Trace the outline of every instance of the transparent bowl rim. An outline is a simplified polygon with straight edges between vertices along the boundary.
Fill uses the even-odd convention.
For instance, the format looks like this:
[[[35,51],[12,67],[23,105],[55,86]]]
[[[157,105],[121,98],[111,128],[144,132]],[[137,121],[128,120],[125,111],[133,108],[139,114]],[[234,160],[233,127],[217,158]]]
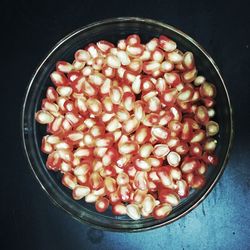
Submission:
[[[22,139],[24,151],[30,167],[36,178],[40,184],[42,188],[46,193],[49,197],[52,202],[59,207],[69,214],[75,219],[82,223],[88,224],[95,228],[103,230],[123,232],[136,232],[150,230],[169,224],[179,219],[184,216],[191,211],[196,207],[206,198],[220,178],[223,173],[229,157],[230,152],[232,147],[232,143],[234,134],[233,125],[233,114],[232,107],[227,88],[218,67],[215,62],[212,58],[202,46],[187,34],[172,26],[159,21],[147,18],[135,17],[117,17],[115,18],[111,18],[98,21],[92,23],[77,29],[64,37],[53,47],[47,55],[42,61],[36,69],[32,76],[28,86],[26,92],[22,109],[21,120],[21,127]],[[38,73],[44,64],[47,60],[59,46],[66,42],[72,37],[85,30],[99,26],[105,24],[110,24],[116,22],[127,22],[129,21],[136,21],[142,23],[152,24],[157,25],[170,30],[180,35],[191,43],[202,52],[205,57],[210,61],[220,79],[225,91],[226,96],[229,110],[230,126],[231,129],[229,135],[230,136],[225,157],[222,164],[219,172],[207,190],[194,204],[177,216],[171,219],[149,227],[137,228],[133,229],[115,228],[104,227],[96,224],[92,224],[80,217],[75,216],[68,210],[61,205],[48,191],[44,186],[41,181],[37,174],[35,169],[32,164],[30,155],[27,149],[26,142],[26,137],[24,129],[25,118],[27,101],[29,96],[31,87]]]

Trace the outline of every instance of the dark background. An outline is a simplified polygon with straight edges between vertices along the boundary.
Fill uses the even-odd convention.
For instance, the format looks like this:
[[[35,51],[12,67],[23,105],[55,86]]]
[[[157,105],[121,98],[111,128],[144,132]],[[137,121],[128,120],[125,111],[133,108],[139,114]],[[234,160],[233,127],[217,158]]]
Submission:
[[[100,2],[83,0],[75,1],[28,2],[24,0],[14,1],[1,1],[1,57],[1,130],[1,153],[0,192],[1,196],[0,213],[0,249],[48,250],[53,249],[67,250],[72,249],[206,249],[250,249],[250,214],[249,210],[250,190],[250,107],[248,99],[250,95],[250,25],[249,4],[245,1],[217,1],[161,1],[157,0],[149,1],[104,1]],[[64,36],[76,29],[97,20],[119,16],[138,16],[156,19],[174,26],[187,33],[205,47],[220,68],[230,94],[234,110],[235,132],[234,144],[229,162],[223,176],[205,201],[185,217],[170,225],[156,230],[143,233],[130,234],[105,232],[93,229],[74,220],[51,203],[31,172],[23,152],[20,129],[21,109],[26,88],[32,74],[36,67],[49,50]]]

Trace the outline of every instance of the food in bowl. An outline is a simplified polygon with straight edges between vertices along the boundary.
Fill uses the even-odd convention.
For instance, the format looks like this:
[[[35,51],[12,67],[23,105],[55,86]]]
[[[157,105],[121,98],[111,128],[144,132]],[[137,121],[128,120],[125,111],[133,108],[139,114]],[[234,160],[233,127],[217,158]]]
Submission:
[[[48,169],[62,172],[62,184],[71,189],[73,199],[78,200],[84,199],[87,203],[95,203],[95,207],[98,212],[105,212],[111,205],[113,214],[118,215],[127,215],[134,220],[152,216],[156,219],[163,219],[172,211],[172,207],[177,206],[182,198],[188,197],[190,189],[202,188],[205,183],[205,175],[209,165],[216,165],[218,160],[214,153],[217,141],[214,137],[219,131],[219,124],[212,120],[215,115],[214,109],[216,92],[215,85],[208,82],[204,76],[198,75],[194,55],[190,51],[183,52],[177,49],[177,44],[169,38],[163,35],[158,38],[154,38],[143,45],[138,35],[134,34],[118,41],[117,46],[107,41],[101,40],[75,52],[75,60],[71,63],[60,60],[56,65],[56,70],[51,73],[51,80],[56,88],[51,86],[47,89],[46,97],[42,102],[42,109],[36,113],[35,118],[40,124],[46,124],[48,135],[43,136],[41,150],[48,155],[46,165]]]

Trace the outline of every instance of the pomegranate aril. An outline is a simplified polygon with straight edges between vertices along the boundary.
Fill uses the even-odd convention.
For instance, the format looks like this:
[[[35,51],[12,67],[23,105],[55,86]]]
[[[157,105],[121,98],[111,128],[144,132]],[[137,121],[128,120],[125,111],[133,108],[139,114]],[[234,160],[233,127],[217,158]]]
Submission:
[[[63,86],[68,85],[69,81],[68,80],[64,73],[57,71],[55,71],[51,73],[50,76],[51,81],[55,84],[53,85],[59,86]]]
[[[94,69],[90,66],[85,66],[81,71],[81,72],[83,76],[83,77],[87,77],[94,73]]]
[[[158,46],[159,45],[158,40],[157,38],[155,38],[151,39],[147,44],[146,42],[146,46],[147,50],[152,51],[154,51]]]
[[[186,52],[183,57],[183,61],[182,63],[184,67],[188,70],[192,70],[194,68],[195,64],[194,60],[194,56],[192,52]]]
[[[44,110],[41,110],[39,111],[35,114],[35,118],[38,123],[43,124],[48,124],[53,122],[54,118],[55,117],[48,112]]]
[[[148,158],[152,152],[154,148],[153,147],[151,144],[147,143],[143,145],[142,145],[139,150],[139,152],[138,152],[141,157],[144,158]]]
[[[213,121],[210,121],[206,123],[206,135],[208,136],[212,136],[216,135],[219,131],[219,124],[217,122]]]
[[[170,165],[174,167],[176,167],[180,164],[181,158],[179,154],[173,151],[169,152],[167,156],[167,160],[169,164]]]
[[[139,59],[133,59],[130,63],[126,68],[130,71],[138,75],[141,73],[142,69],[142,61]]]
[[[97,196],[100,197],[106,196],[106,194],[104,186],[96,190],[92,190],[92,193]]]
[[[204,163],[206,162],[200,161],[200,163],[198,167],[197,169],[196,167],[195,173],[199,175],[204,175],[206,173],[207,169],[207,165]]]
[[[97,95],[98,92],[96,87],[95,87],[88,82],[86,80],[83,84],[83,93],[89,97],[93,97]]]
[[[182,124],[178,121],[172,120],[174,121],[171,121],[167,124],[169,125],[167,125],[171,132],[173,132],[177,135],[179,135],[181,133],[182,129]]]
[[[80,165],[75,167],[73,171],[74,175],[77,176],[85,175],[89,173],[91,169],[91,165],[90,162],[86,161],[84,162],[83,160]]]
[[[93,151],[94,156],[95,156],[101,159],[102,157],[103,159],[103,157],[107,151],[108,149],[108,147],[95,147]]]
[[[43,99],[42,104],[42,109],[47,111],[51,113],[52,114],[57,113],[59,110],[59,108],[57,104],[53,103],[47,99]]]
[[[91,134],[87,133],[85,133],[83,139],[84,145],[90,148],[94,147],[95,145],[95,140]]]
[[[131,34],[133,35],[129,35],[126,39],[126,44],[129,45],[133,46],[134,45],[139,45],[141,41],[140,37],[136,34]]]
[[[62,129],[61,124],[62,126],[63,118],[62,116],[58,116],[60,117],[56,117],[50,125],[52,126],[50,127],[49,132],[56,134],[57,132],[59,135]]]
[[[156,84],[155,82],[155,87],[159,94],[159,95],[164,92],[167,88],[167,85],[165,79],[160,77],[159,79],[158,77]]]
[[[137,171],[134,177],[133,184],[135,187],[139,189],[144,191],[148,189],[148,181],[147,172],[145,171]]]
[[[164,167],[163,167],[159,169],[158,168],[157,175],[159,176],[161,184],[165,187],[172,187],[173,183],[172,177],[171,177],[169,173],[168,168]]]
[[[161,99],[163,103],[167,105],[171,105],[175,103],[178,92],[176,88],[172,88],[165,90],[161,95]]]
[[[158,139],[160,141],[165,142],[169,135],[169,132],[165,127],[161,126],[153,126],[151,129],[151,135]]]
[[[152,195],[148,194],[147,194],[143,201],[141,205],[142,207],[142,213],[147,214],[148,214],[148,215],[152,213],[155,206],[155,199]]]
[[[60,170],[62,173],[71,172],[72,168],[72,167],[71,163],[68,163],[64,161],[62,161],[60,168]]]
[[[119,87],[115,87],[111,88],[109,93],[111,100],[114,104],[120,104],[122,99],[123,93],[122,89]]]
[[[191,124],[189,121],[184,121],[182,125],[181,139],[185,141],[189,141],[192,137],[193,136],[193,132]]]
[[[131,116],[128,120],[123,122],[122,129],[123,133],[127,135],[129,135],[134,132],[135,132],[139,125],[139,121],[134,117],[136,116]]]
[[[148,160],[152,167],[156,167],[156,168],[161,166],[163,161],[164,160],[151,156],[153,157],[148,158]]]
[[[162,112],[161,110],[159,119],[158,123],[159,125],[164,126],[168,124],[174,117],[174,115],[169,111],[164,111]]]
[[[184,198],[188,196],[189,194],[189,188],[187,182],[184,180],[179,180],[177,181],[176,182],[177,188],[177,192],[180,198]]]
[[[218,141],[212,138],[208,138],[204,143],[203,150],[207,152],[214,152],[216,148],[217,142]]]
[[[135,220],[139,220],[141,217],[140,211],[139,207],[135,204],[130,204],[126,206],[127,215],[132,219]]]
[[[159,93],[155,90],[150,90],[152,91],[147,91],[145,94],[145,92],[142,94],[141,99],[145,102],[149,102],[151,98],[152,99],[154,96],[155,98],[158,94]]]
[[[96,195],[92,193],[89,193],[89,194],[85,196],[85,202],[90,203],[95,203],[98,199],[99,197]]]
[[[47,158],[46,165],[47,168],[54,171],[58,171],[60,168],[60,166],[62,162],[61,157],[60,159],[59,155],[57,151],[53,151],[55,152],[50,153]]]
[[[154,146],[153,155],[158,158],[162,158],[166,156],[170,151],[169,147],[167,146],[169,145],[163,144],[158,144]]]
[[[50,101],[52,102],[56,101],[58,97],[58,93],[56,91],[53,87],[48,87],[46,94],[46,98]]]
[[[42,152],[47,153],[45,154],[49,154],[53,152],[53,146],[49,143],[47,139],[48,138],[48,134],[47,136],[44,136],[42,140],[42,143],[41,148]]]
[[[74,155],[74,157],[81,158],[90,157],[92,155],[93,151],[90,149],[86,147],[84,148],[77,148],[79,149],[75,150]]]
[[[112,213],[115,215],[123,215],[127,214],[126,206],[122,203],[117,203],[113,205],[112,208]]]
[[[194,173],[190,172],[192,173],[183,173],[182,176],[183,180],[185,180],[188,185],[191,186],[193,182],[194,178]]]
[[[115,117],[113,118],[108,122],[106,126],[106,130],[109,132],[113,132],[122,127],[121,122],[120,124],[119,120]]]
[[[77,52],[76,50],[75,57],[76,60],[81,62],[85,62],[91,59],[91,57],[88,51],[84,50],[78,50]]]
[[[130,195],[132,191],[132,187],[128,184],[127,185],[123,185],[118,187],[117,191],[118,193],[119,198],[120,196],[121,201],[126,202],[128,202],[130,198]]]
[[[135,142],[124,142],[126,143],[122,143],[119,145],[118,146],[119,153],[123,155],[136,153],[137,152],[139,147],[137,143]]]
[[[114,55],[108,55],[106,59],[107,63],[108,66],[115,69],[119,68],[121,65],[121,63],[118,57]]]
[[[140,126],[136,131],[135,136],[135,141],[139,144],[143,144],[147,142],[148,142],[149,139],[151,135],[150,130],[150,128],[144,126]]]
[[[58,153],[60,158],[65,161],[70,163],[72,162],[74,157],[72,152],[70,150],[64,149],[61,149],[57,150],[57,152]]]
[[[198,159],[197,161],[195,157],[190,158],[188,157],[187,157],[185,158],[184,159],[180,167],[181,171],[184,173],[190,173],[195,171],[195,169],[199,167],[199,164]]]
[[[144,73],[151,75],[153,72],[159,70],[161,65],[159,62],[155,61],[145,61],[147,62],[143,62],[143,66],[142,68]]]
[[[136,157],[135,161],[134,159],[134,164],[137,169],[143,171],[149,171],[151,168],[150,162],[146,159],[140,158],[141,157]]]
[[[202,142],[205,138],[205,131],[200,129],[198,129],[194,131],[191,140],[190,138],[190,143],[198,143]]]
[[[110,165],[118,159],[118,154],[115,148],[109,148],[107,152],[103,155],[102,160],[102,162],[104,166],[108,166]]]
[[[165,56],[166,58],[167,59],[174,64],[178,64],[182,63],[183,59],[183,53],[179,50],[177,49],[173,51],[165,54],[167,55]]]
[[[134,219],[153,216],[159,219],[166,217],[171,212],[172,206],[178,205],[179,199],[188,196],[190,188],[199,188],[203,186],[208,165],[216,165],[219,161],[213,153],[216,147],[216,140],[210,137],[218,133],[219,127],[217,123],[209,120],[216,114],[214,110],[216,90],[213,84],[207,82],[204,76],[198,76],[193,54],[189,52],[183,53],[177,49],[176,43],[164,35],[154,39],[144,45],[140,43],[140,36],[131,34],[126,40],[119,41],[117,47],[105,40],[90,44],[83,50],[78,50],[75,54],[75,59],[72,64],[64,61],[57,62],[56,69],[51,75],[51,80],[58,88],[49,87],[42,105],[42,110],[37,112],[36,119],[47,125],[47,132],[53,135],[43,137],[41,148],[43,152],[49,154],[46,163],[47,168],[64,174],[63,181],[65,185],[73,190],[73,198],[78,200],[84,197],[86,202],[95,203],[97,211],[102,212],[108,208],[109,204],[113,205],[112,212],[117,215],[127,214]],[[164,166],[165,161],[170,165]]]
[[[95,119],[91,118],[86,118],[84,121],[84,125],[85,123],[86,127],[90,129],[91,128],[95,125],[97,124],[95,123],[97,123]]]
[[[129,184],[129,177],[126,173],[122,172],[123,173],[119,173],[116,178],[116,183],[120,186],[121,186]]]
[[[76,143],[83,139],[84,135],[81,131],[76,131],[78,132],[72,132],[68,133],[67,138],[69,141],[69,142],[74,143]]]
[[[162,62],[160,66],[160,71],[164,73],[171,72],[174,68],[174,64],[168,60],[166,60]]]
[[[144,48],[143,46],[139,44],[134,44],[136,45],[127,45],[126,50],[126,51],[130,57],[139,57],[143,54]]]
[[[187,102],[191,101],[193,96],[194,92],[193,88],[192,88],[188,86],[187,86],[183,88],[179,93],[177,97],[177,100],[180,102]]]
[[[72,195],[75,200],[79,200],[83,198],[90,193],[90,188],[86,186],[82,186],[78,185],[73,189]]]
[[[159,45],[163,50],[167,52],[171,52],[175,50],[177,47],[176,43],[172,40],[165,36],[161,35],[159,38]]]
[[[89,53],[90,55],[93,59],[98,57],[99,55],[99,53],[98,48],[95,44],[91,43],[85,48]]]
[[[206,98],[202,98],[202,100],[204,104],[207,108],[211,108],[214,107],[215,103],[215,100],[209,97],[204,97]]]
[[[116,180],[109,176],[107,177],[105,177],[104,182],[104,186],[107,194],[109,195],[111,193],[115,192],[117,188]]]
[[[136,189],[134,193],[133,192],[133,197],[131,197],[131,201],[136,204],[140,205],[143,201],[147,193],[147,190]]]
[[[180,199],[177,193],[173,190],[168,188],[164,188],[159,191],[159,199],[161,203],[167,203],[171,205],[172,206],[177,206],[179,203]]]
[[[199,88],[199,90],[201,97],[210,98],[214,98],[216,95],[216,89],[214,85],[210,83],[206,82],[204,82]]]
[[[192,69],[188,71],[183,72],[181,76],[182,81],[185,83],[189,83],[193,82],[196,77],[197,73],[197,69],[195,68]]]
[[[150,98],[148,102],[147,103],[145,108],[146,112],[150,113],[151,112],[159,112],[161,108],[161,102],[158,97],[154,96],[155,97]]]
[[[128,135],[124,135],[124,133],[120,138],[118,143],[118,147],[119,146],[125,143],[130,142],[131,142],[129,139]]]
[[[81,62],[76,60],[74,60],[72,64],[73,68],[72,69],[76,71],[77,70],[82,70],[84,67],[86,63],[85,62]]]
[[[198,143],[192,143],[190,146],[189,153],[190,151],[190,155],[198,157],[200,157],[202,153],[202,148],[200,144]]]
[[[92,189],[96,190],[102,187],[103,187],[104,183],[103,185],[103,180],[99,173],[95,172],[93,172],[89,177],[89,184]]]
[[[182,178],[182,173],[180,169],[176,167],[171,167],[169,171],[170,175],[171,176],[173,180],[181,180]]]
[[[124,74],[123,75],[122,82],[123,80],[124,84],[130,85],[136,80],[137,74],[134,72],[129,70],[125,70]]]
[[[206,79],[204,76],[202,76],[200,75],[196,77],[194,81],[194,85],[196,86],[200,86],[201,84],[205,83]]]
[[[109,42],[104,40],[101,40],[96,43],[96,44],[98,48],[99,49],[100,49],[102,53],[108,53],[112,47],[113,49],[114,47],[114,45],[113,44]]]
[[[73,145],[72,144],[68,142],[63,141],[61,142],[60,142],[54,145],[54,146],[56,150],[63,149],[67,149],[71,151],[72,151],[73,147]]]
[[[163,219],[169,215],[169,214],[172,210],[172,206],[170,204],[166,203],[161,203],[163,204],[157,205],[154,209],[153,214],[152,214],[155,219]]]
[[[155,50],[151,52],[151,57],[152,61],[161,62],[164,60],[164,53],[161,49],[157,48]]]
[[[89,98],[86,103],[87,106],[90,113],[96,116],[99,116],[102,112],[102,106],[101,102],[94,98]]]
[[[124,154],[126,155],[122,155],[117,159],[116,164],[119,168],[124,168],[130,161],[132,157],[132,155],[130,154]]]
[[[144,50],[142,54],[139,58],[140,60],[144,61],[148,61],[151,57],[151,52],[147,50]]]
[[[88,79],[89,83],[94,85],[96,86],[100,86],[104,83],[105,77],[103,74],[99,73],[95,73],[90,75],[89,75]]]
[[[62,178],[62,184],[68,188],[72,190],[76,188],[75,187],[77,186],[77,181],[76,177],[69,173],[65,173]]]
[[[102,213],[103,212],[104,212],[108,209],[109,205],[109,200],[107,198],[103,197],[102,197],[98,199],[95,204],[95,207],[97,211]]]
[[[173,120],[180,121],[181,121],[182,117],[182,113],[181,112],[177,107],[173,106],[172,107],[171,106],[169,110],[173,116]]]

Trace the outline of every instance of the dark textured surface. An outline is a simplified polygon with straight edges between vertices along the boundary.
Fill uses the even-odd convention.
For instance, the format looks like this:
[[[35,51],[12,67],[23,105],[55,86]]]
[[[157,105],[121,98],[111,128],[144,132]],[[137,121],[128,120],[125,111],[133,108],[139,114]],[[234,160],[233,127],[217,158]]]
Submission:
[[[3,134],[1,138],[1,180],[0,184],[1,204],[0,234],[1,242],[1,249],[32,249],[42,250],[59,249],[63,250],[78,249],[250,249],[250,217],[249,212],[250,190],[250,174],[249,170],[250,150],[250,106],[248,100],[250,93],[249,75],[250,63],[250,20],[247,2],[239,1],[235,5],[223,0],[216,4],[211,1],[151,1],[147,3],[132,1],[105,1],[101,4],[94,1],[62,1],[48,4],[35,2],[30,3],[24,0],[10,2],[6,0],[1,3],[3,21],[1,55],[1,62],[5,66],[1,68],[2,77],[1,82],[2,92],[1,105],[4,115],[1,120]],[[81,224],[74,220],[52,204],[35,179],[23,154],[20,133],[20,115],[25,89],[32,74],[38,64],[52,46],[65,35],[77,28],[94,21],[115,16],[139,16],[157,19],[172,25],[184,31],[203,45],[215,60],[221,71],[229,91],[234,110],[235,130],[234,144],[229,162],[223,176],[214,189],[202,204],[185,217],[169,226],[152,231],[134,234],[102,232]]]

